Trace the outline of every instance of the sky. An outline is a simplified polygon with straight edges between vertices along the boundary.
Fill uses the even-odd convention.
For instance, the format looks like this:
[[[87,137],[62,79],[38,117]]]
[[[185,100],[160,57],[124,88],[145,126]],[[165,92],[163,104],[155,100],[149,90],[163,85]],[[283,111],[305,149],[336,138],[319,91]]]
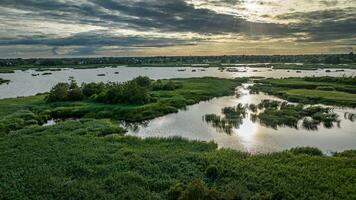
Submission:
[[[347,53],[356,50],[356,0],[0,0],[0,58],[61,57],[137,56],[186,56],[201,55],[300,54]]]

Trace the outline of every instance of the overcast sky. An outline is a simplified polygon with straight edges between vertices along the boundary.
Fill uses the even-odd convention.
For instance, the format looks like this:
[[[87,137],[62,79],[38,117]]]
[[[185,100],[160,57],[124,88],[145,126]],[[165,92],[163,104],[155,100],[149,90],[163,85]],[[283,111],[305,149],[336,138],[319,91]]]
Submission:
[[[72,57],[95,56],[141,56],[164,55],[214,55],[237,54],[289,54],[312,53],[344,53],[352,51],[356,48],[356,0],[0,0],[0,57]]]

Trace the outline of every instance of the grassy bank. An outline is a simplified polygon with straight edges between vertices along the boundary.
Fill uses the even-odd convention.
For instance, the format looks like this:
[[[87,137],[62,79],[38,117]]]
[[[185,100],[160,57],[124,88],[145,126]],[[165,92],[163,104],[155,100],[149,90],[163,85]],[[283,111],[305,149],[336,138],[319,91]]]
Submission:
[[[141,139],[122,135],[122,130],[110,122],[101,120],[86,120],[74,121],[70,120],[50,127],[30,127],[17,131],[5,136],[0,137],[0,199],[243,199],[344,199],[356,199],[356,153],[352,151],[347,151],[331,157],[323,156],[319,150],[311,148],[299,148],[284,152],[267,155],[252,155],[230,150],[217,150],[215,143],[191,142],[179,138],[167,139]]]
[[[306,78],[295,78],[273,79],[269,79],[257,80],[254,82],[258,83],[251,87],[251,92],[265,92],[280,97],[289,101],[302,103],[309,104],[322,104],[343,106],[356,107],[356,77],[308,77],[310,78],[304,77]]]
[[[0,131],[9,132],[12,130],[17,130],[30,125],[39,125],[44,123],[47,119],[54,118],[66,119],[71,118],[106,118],[118,120],[135,121],[147,120],[170,113],[174,113],[188,105],[191,105],[215,97],[231,95],[235,92],[235,87],[248,80],[246,78],[236,80],[213,78],[190,78],[188,79],[175,79],[171,81],[180,85],[179,88],[172,90],[159,90],[149,91],[150,95],[156,101],[143,104],[119,104],[99,103],[91,100],[58,102],[47,102],[45,99],[47,95],[41,95],[29,97],[24,97],[0,100]]]

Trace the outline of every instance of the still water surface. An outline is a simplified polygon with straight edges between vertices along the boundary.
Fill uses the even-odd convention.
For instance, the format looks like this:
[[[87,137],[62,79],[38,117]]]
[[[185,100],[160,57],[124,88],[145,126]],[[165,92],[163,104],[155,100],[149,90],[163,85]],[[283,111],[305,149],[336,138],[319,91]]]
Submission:
[[[230,106],[235,106],[239,103],[246,104],[257,104],[266,99],[277,100],[284,101],[275,97],[261,93],[259,94],[249,94],[246,87],[240,87],[240,91],[243,95],[238,98],[234,96],[216,98],[211,100],[187,107],[187,110],[182,110],[177,113],[154,119],[144,124],[127,125],[129,134],[141,137],[166,137],[179,136],[193,140],[211,141],[215,141],[220,148],[228,148],[255,153],[266,153],[283,150],[298,146],[309,146],[318,147],[326,153],[351,149],[355,149],[356,145],[356,123],[344,118],[346,112],[356,113],[356,109],[338,108],[334,108],[334,112],[338,114],[341,121],[339,128],[337,125],[330,129],[323,127],[323,125],[318,126],[318,130],[313,131],[304,129],[300,126],[298,129],[287,127],[280,127],[277,129],[270,128],[262,125],[258,122],[252,122],[249,117],[250,111],[244,120],[241,126],[233,131],[230,135],[218,130],[205,122],[202,117],[208,114],[215,114],[222,115],[221,109]]]

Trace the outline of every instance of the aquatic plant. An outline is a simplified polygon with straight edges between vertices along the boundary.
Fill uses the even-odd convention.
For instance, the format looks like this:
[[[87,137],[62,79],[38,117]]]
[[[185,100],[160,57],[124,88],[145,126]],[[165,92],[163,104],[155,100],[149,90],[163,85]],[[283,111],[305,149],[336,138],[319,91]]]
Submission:
[[[247,107],[239,103],[237,106],[233,107],[226,107],[222,109],[223,117],[219,116],[215,114],[208,114],[203,117],[203,120],[210,124],[218,130],[218,131],[223,132],[227,134],[232,134],[233,127],[234,128],[239,128],[242,123],[243,123],[243,119],[245,118],[247,113],[246,114]]]
[[[317,130],[318,125],[323,124],[327,128],[332,128],[335,122],[339,127],[340,121],[337,114],[333,113],[331,108],[319,106],[305,106],[302,104],[290,104],[286,102],[275,101],[271,100],[263,100],[258,106],[259,109],[261,109],[261,113],[257,114],[252,114],[250,119],[254,122],[258,119],[260,123],[268,127],[276,129],[280,126],[286,126],[298,129],[298,124],[302,119],[302,127],[309,130]]]

